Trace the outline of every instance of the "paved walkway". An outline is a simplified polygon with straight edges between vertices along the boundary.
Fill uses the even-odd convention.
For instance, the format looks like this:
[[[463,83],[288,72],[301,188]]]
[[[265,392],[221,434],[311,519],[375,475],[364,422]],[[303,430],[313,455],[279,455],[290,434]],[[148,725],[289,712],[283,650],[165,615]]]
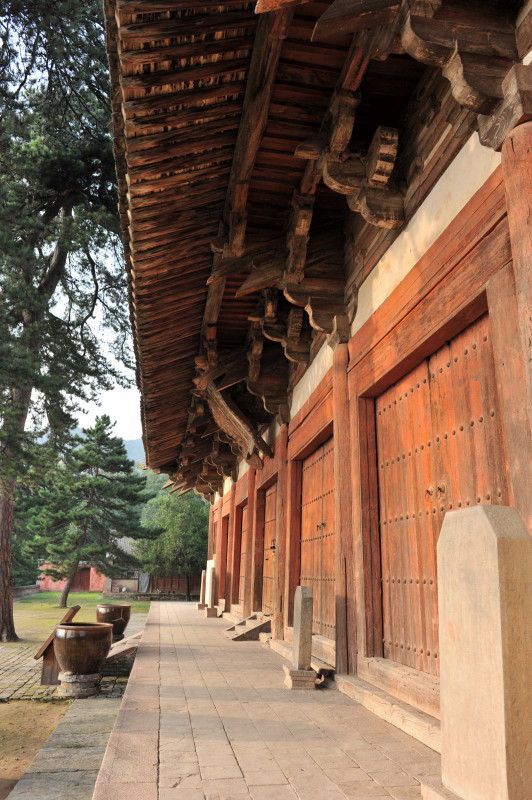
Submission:
[[[283,659],[268,647],[255,642],[232,642],[222,634],[227,623],[219,619],[206,619],[191,603],[153,603],[140,647],[95,788],[93,800],[273,800],[372,800],[386,798],[405,800],[420,797],[419,777],[440,774],[439,757],[434,751],[381,720],[333,688],[306,692],[290,691],[283,686]]]
[[[30,645],[6,644],[0,643],[0,702],[22,699],[41,699],[55,696],[57,687],[40,686],[42,661],[34,659],[35,654],[39,648],[34,643]],[[122,659],[119,667],[110,665],[105,669],[102,687],[109,693],[114,692],[115,695],[121,695],[123,691],[122,681],[117,681],[118,678],[127,677],[133,658],[128,661]],[[146,617],[146,613],[134,613],[126,631],[128,636],[132,635],[143,630]]]
[[[35,757],[31,764],[9,795],[8,800],[91,800],[97,776],[116,717],[121,702],[120,698],[112,698],[103,694],[97,697],[75,700],[55,730]]]

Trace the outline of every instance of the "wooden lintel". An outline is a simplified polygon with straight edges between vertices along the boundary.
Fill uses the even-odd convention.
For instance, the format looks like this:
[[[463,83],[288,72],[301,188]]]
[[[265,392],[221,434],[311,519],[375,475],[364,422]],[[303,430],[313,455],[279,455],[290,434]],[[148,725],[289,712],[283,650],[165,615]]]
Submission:
[[[222,391],[218,392],[215,385],[211,382],[206,388],[204,394],[212,414],[213,418],[220,428],[236,443],[241,454],[252,467],[261,469],[262,465],[261,453],[270,458],[274,457],[270,447],[228,394]]]
[[[327,10],[321,15],[316,24],[312,36],[312,41],[324,41],[335,35],[353,33],[392,22],[398,15],[402,0],[334,0]]]

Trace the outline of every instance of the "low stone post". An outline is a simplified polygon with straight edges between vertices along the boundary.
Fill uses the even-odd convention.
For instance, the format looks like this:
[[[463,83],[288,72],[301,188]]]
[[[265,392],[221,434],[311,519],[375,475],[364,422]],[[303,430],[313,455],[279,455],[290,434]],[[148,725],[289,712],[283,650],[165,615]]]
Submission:
[[[214,605],[215,593],[215,582],[216,578],[215,569],[213,568],[209,570],[208,578],[209,580],[209,590],[208,594],[209,604],[205,608],[205,617],[218,617],[218,608]]]
[[[284,665],[285,679],[284,683],[287,687],[293,689],[314,689],[316,685],[316,672],[311,669],[313,604],[313,591],[311,586],[298,586],[295,591],[294,604],[294,614],[292,660],[292,669],[288,665]]]
[[[464,800],[523,800],[532,794],[532,682],[529,677],[532,660],[532,539],[515,509],[499,506],[478,506],[446,513],[438,544],[439,645],[441,662],[442,782],[423,780],[422,795],[426,800],[457,798]]]
[[[196,608],[201,611],[207,607],[205,600],[206,590],[206,570],[202,570],[201,579],[200,598]]]

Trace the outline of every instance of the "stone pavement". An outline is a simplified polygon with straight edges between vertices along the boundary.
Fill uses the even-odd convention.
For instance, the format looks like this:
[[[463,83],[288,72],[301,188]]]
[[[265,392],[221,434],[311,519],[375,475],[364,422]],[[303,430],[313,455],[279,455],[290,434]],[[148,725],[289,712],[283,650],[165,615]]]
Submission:
[[[55,730],[38,753],[29,767],[9,795],[9,800],[90,800],[105,750],[121,701],[119,697],[113,698],[103,695],[97,697],[75,700]]]
[[[153,603],[144,634],[96,785],[93,800],[274,800],[361,800],[421,798],[419,777],[441,774],[438,754],[372,714],[333,688],[306,692],[290,691],[283,686],[283,658],[259,642],[232,642],[222,634],[227,623],[219,619],[206,619],[191,603]]]
[[[57,687],[40,686],[42,660],[36,661],[33,657],[39,648],[34,644],[29,645],[19,644],[0,644],[0,702],[22,699],[41,699],[55,696]],[[104,679],[101,686],[108,692],[115,690],[115,694],[122,694],[123,690],[116,678],[128,676],[134,658],[122,659],[119,667],[110,664],[104,672]],[[143,629],[147,614],[143,613],[134,613],[127,628],[126,635],[133,635]]]

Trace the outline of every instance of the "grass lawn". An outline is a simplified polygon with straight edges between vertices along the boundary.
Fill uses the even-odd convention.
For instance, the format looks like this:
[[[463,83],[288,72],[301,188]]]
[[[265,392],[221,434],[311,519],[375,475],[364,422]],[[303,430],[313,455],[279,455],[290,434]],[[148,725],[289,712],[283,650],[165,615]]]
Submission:
[[[14,602],[14,614],[15,628],[20,640],[14,645],[29,644],[35,643],[38,647],[45,640],[65,614],[67,609],[59,608],[60,592],[42,592],[35,595],[19,599]],[[67,603],[69,607],[76,605],[82,606],[73,620],[92,622],[96,622],[96,605],[102,601],[102,595],[97,592],[70,592]],[[151,602],[131,600],[126,597],[121,596],[116,598],[118,603],[123,602],[131,605],[131,621],[128,627],[132,627],[135,614],[147,614]],[[107,599],[102,602],[113,602]],[[126,637],[129,629],[126,629]]]

